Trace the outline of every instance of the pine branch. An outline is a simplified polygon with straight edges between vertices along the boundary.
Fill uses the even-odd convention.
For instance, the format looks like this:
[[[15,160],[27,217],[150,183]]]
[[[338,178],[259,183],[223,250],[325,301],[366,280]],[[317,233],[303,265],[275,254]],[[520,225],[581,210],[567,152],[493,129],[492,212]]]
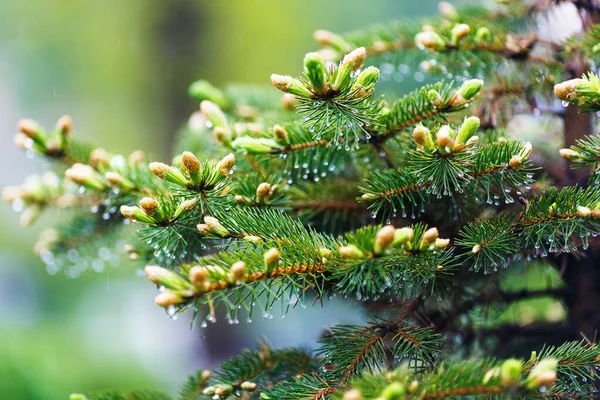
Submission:
[[[124,391],[106,391],[88,396],[80,394],[70,394],[70,400],[171,400],[171,397],[161,392],[141,390],[139,391],[126,392]]]
[[[412,327],[395,321],[375,320],[366,326],[342,325],[334,326],[326,335],[321,338],[318,353],[334,367],[333,373],[340,376],[343,384],[350,378],[365,372],[373,372],[392,367],[389,360],[407,360],[411,368],[420,369],[425,368],[431,363],[442,342],[442,338],[427,328]]]

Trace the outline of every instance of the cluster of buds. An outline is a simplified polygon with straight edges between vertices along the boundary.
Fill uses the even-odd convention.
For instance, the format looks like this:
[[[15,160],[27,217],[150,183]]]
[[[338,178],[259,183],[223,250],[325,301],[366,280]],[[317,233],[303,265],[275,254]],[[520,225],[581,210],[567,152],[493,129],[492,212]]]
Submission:
[[[431,228],[427,230],[416,241],[414,229],[410,227],[396,228],[391,225],[385,225],[376,234],[373,243],[372,256],[380,256],[396,249],[402,249],[406,251],[415,251],[420,252],[440,250],[448,246],[451,241],[448,239],[440,239],[437,228]],[[353,260],[358,260],[367,258],[371,256],[368,251],[363,251],[353,244],[348,244],[338,248],[339,255],[343,258]]]
[[[373,88],[380,75],[379,69],[375,67],[368,67],[359,72],[366,58],[366,50],[363,46],[347,53],[337,67],[326,68],[322,55],[316,52],[306,54],[304,61],[304,73],[305,79],[297,79],[292,77],[275,74],[271,74],[271,80],[274,86],[282,91],[298,98],[307,99],[332,98],[340,95],[351,98],[362,98],[370,96],[373,92]]]
[[[204,389],[202,393],[207,396],[213,396],[213,398],[226,398],[233,393],[233,386],[226,384],[218,384],[213,386],[209,386]],[[254,382],[248,381],[244,381],[239,385],[239,389],[244,391],[251,392],[255,390],[258,385]]]
[[[42,154],[50,156],[61,156],[64,152],[68,139],[72,135],[73,123],[71,117],[67,116],[62,116],[58,121],[52,134],[47,134],[41,126],[36,121],[29,119],[23,119],[18,122],[18,132],[14,139],[15,144],[22,149],[32,149]]]
[[[194,266],[189,269],[189,277],[191,284],[195,287],[197,291],[204,292],[210,290],[212,283],[216,282],[225,285],[227,284],[238,285],[246,282],[249,276],[247,267],[245,263],[241,261],[238,261],[230,266],[228,270],[222,267],[213,265],[201,266]]]
[[[586,83],[585,79],[576,78],[569,80],[565,81],[554,86],[554,92],[557,98],[563,101],[577,103],[581,95],[579,92],[580,87],[584,86]]]
[[[577,206],[575,214],[577,217],[585,219],[600,219],[600,201],[596,205],[592,206]],[[562,217],[561,213],[559,212],[557,203],[552,203],[549,208],[548,211],[550,217]]]
[[[148,167],[154,175],[164,180],[185,188],[193,190],[208,190],[213,188],[231,174],[235,162],[235,158],[233,154],[229,154],[218,162],[208,162],[203,166],[194,154],[186,151],[182,154],[180,166],[170,166],[161,162],[151,162]]]
[[[229,145],[232,138],[232,130],[225,114],[217,104],[209,100],[205,100],[200,103],[200,115],[206,126],[213,128],[213,132],[217,142]]]
[[[437,151],[441,154],[448,154],[466,151],[473,147],[478,142],[478,136],[474,136],[480,125],[480,120],[476,117],[467,117],[457,131],[453,130],[449,125],[445,125],[439,128],[435,135],[435,142],[431,130],[420,124],[415,127],[413,131],[413,139],[417,145],[417,149],[432,152]]]
[[[174,220],[192,210],[195,206],[198,200],[194,198],[186,200],[182,200],[172,211],[167,214],[171,207],[165,207],[160,203],[154,199],[149,197],[144,197],[139,202],[139,206],[131,206],[123,205],[120,207],[120,211],[123,216],[132,221],[136,221],[148,224],[159,224],[162,222],[169,220]]]
[[[458,90],[457,89],[448,100],[444,100],[440,93],[434,89],[429,90],[427,94],[429,100],[433,106],[439,109],[444,108],[450,109],[464,107],[468,104],[468,102],[478,94],[483,86],[483,81],[479,79],[472,79],[464,82]]]

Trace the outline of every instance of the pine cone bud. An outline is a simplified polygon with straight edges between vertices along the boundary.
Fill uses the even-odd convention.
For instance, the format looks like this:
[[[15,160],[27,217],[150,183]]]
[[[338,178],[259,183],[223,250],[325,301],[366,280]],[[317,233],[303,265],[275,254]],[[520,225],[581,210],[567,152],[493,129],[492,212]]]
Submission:
[[[183,302],[183,299],[177,293],[170,291],[165,291],[158,294],[155,298],[155,303],[159,306],[165,308],[177,305]]]
[[[139,205],[142,210],[149,216],[153,216],[156,212],[158,208],[158,202],[152,198],[148,197],[144,197],[139,201]]]
[[[127,189],[131,189],[135,188],[135,184],[128,179],[122,176],[119,172],[109,171],[104,174],[105,179],[113,186]]]
[[[206,287],[209,282],[209,275],[208,271],[205,267],[199,266],[194,266],[190,268],[189,273],[190,282],[196,287],[202,289]]]
[[[340,246],[338,250],[341,257],[347,259],[361,259],[365,258],[365,254],[359,249],[354,245],[348,245],[344,246]]]
[[[106,186],[101,177],[93,168],[88,165],[78,163],[74,163],[70,168],[65,171],[65,176],[70,180],[76,183],[89,188],[99,190],[104,190]]]
[[[272,74],[270,78],[273,85],[278,89],[286,93],[289,93],[296,96],[309,99],[313,97],[312,92],[299,80],[286,75]]]
[[[480,91],[482,87],[484,82],[479,79],[472,79],[464,82],[459,90],[459,92],[463,99],[470,100],[477,95]]]
[[[454,142],[453,137],[453,130],[447,125],[445,125],[440,128],[436,134],[436,139],[439,149],[441,150],[452,147]]]
[[[376,235],[374,245],[374,254],[382,254],[393,242],[396,230],[392,225],[386,225],[379,230]]]
[[[383,389],[379,396],[383,400],[383,399],[388,400],[399,400],[403,399],[406,391],[405,387],[402,383],[398,382],[391,382],[387,387]]]
[[[441,36],[437,33],[433,31],[423,31],[418,33],[415,37],[415,42],[418,47],[422,48],[426,48],[431,50],[438,51],[444,49],[446,45],[444,41]]]
[[[281,104],[285,110],[289,110],[292,111],[294,110],[297,103],[297,99],[292,95],[288,93],[286,93],[282,96],[281,100]]]
[[[481,43],[481,42],[485,43],[490,41],[492,39],[492,35],[490,29],[486,27],[480,27],[477,31],[475,35],[475,37],[476,41]]]
[[[238,261],[232,265],[230,269],[230,273],[231,281],[236,282],[240,282],[244,281],[247,275],[246,264],[242,261]]]
[[[350,50],[353,47],[348,43],[340,36],[329,31],[325,30],[318,30],[314,32],[313,36],[316,42],[322,46],[329,46],[340,51],[345,52]]]
[[[524,145],[524,146],[519,154],[520,157],[524,160],[525,160],[528,158],[532,151],[532,145],[530,142],[526,142]]]
[[[530,390],[536,390],[544,386],[547,387],[553,385],[556,380],[557,376],[556,368],[557,368],[558,363],[557,359],[549,358],[540,361],[532,368],[526,380],[526,388]]]
[[[171,182],[180,186],[185,187],[188,185],[188,180],[178,168],[169,166],[161,162],[152,162],[149,164],[149,168],[153,174],[162,179]]]
[[[217,164],[217,167],[220,173],[225,176],[228,176],[233,168],[233,167],[235,163],[235,158],[234,154],[231,153],[227,155]]]
[[[446,239],[436,238],[434,242],[434,248],[437,249],[441,249],[445,248],[449,245],[450,241],[450,239]]]
[[[190,175],[194,175],[199,173],[200,169],[200,162],[196,156],[192,153],[188,151],[184,151],[181,157],[181,163],[185,169]]]
[[[454,143],[453,150],[458,151],[464,149],[467,142],[472,136],[476,133],[480,126],[480,122],[479,118],[473,116],[471,117],[465,118],[459,130]]]
[[[231,144],[232,148],[237,151],[241,150],[247,153],[254,154],[265,154],[270,153],[275,150],[281,149],[282,146],[278,144],[275,140],[263,138],[255,138],[247,136],[242,136],[234,140]]]
[[[128,163],[133,166],[139,164],[144,161],[145,157],[145,153],[141,150],[137,150],[133,152],[128,156]]]
[[[47,149],[45,134],[42,128],[36,121],[29,119],[23,119],[19,121],[17,126],[19,131],[24,134],[31,139],[38,145],[43,149]]]
[[[413,380],[409,385],[408,390],[409,393],[414,393],[418,390],[419,386],[419,382],[417,380]]]
[[[398,246],[403,245],[409,242],[413,239],[414,235],[414,231],[412,228],[408,227],[404,227],[402,228],[396,229],[395,233],[394,234],[394,238],[392,244],[394,246]]]
[[[516,155],[510,159],[509,164],[510,167],[515,170],[521,168],[523,164],[522,158],[520,156]]]
[[[458,12],[456,8],[450,3],[446,1],[442,1],[438,3],[438,10],[440,14],[441,15],[446,18],[450,19],[454,19],[458,17]]]
[[[73,124],[72,118],[67,115],[63,115],[65,116],[60,117],[58,121],[56,126],[58,131],[61,135],[61,136],[65,138],[69,136],[72,132]]]
[[[515,359],[506,359],[500,368],[500,378],[504,386],[513,386],[519,381],[522,370],[523,365],[522,361]]]
[[[304,60],[305,74],[311,84],[313,88],[315,93],[322,93],[327,90],[326,77],[326,70],[325,65],[322,58],[319,53],[312,52],[305,55]]]
[[[413,131],[413,139],[418,146],[430,151],[436,148],[432,139],[430,130],[421,124],[418,124]]]
[[[434,89],[432,89],[428,91],[427,96],[432,105],[437,108],[440,108],[444,106],[444,102],[442,97],[439,92],[438,92]]]
[[[90,154],[90,164],[93,168],[97,169],[108,166],[109,164],[109,158],[108,154],[104,149],[100,148],[95,148]]]
[[[208,216],[204,216],[204,221],[206,225],[208,231],[222,237],[230,236],[230,232],[225,228],[222,225],[218,219],[213,217]]]
[[[363,398],[361,392],[357,389],[350,389],[344,393],[342,400],[362,400]]]
[[[470,33],[470,29],[469,25],[465,24],[458,24],[453,27],[451,32],[452,38],[453,43],[455,44],[459,41],[465,38]]]
[[[248,381],[245,381],[240,384],[240,388],[243,390],[248,391],[253,391],[256,389],[257,385],[256,383]]]
[[[362,71],[357,78],[356,85],[359,85],[365,88],[370,88],[379,80],[380,74],[380,70],[373,66],[369,66]]]
[[[273,132],[274,136],[278,142],[281,142],[287,144],[288,142],[288,134],[286,130],[284,128],[279,125],[274,125],[273,130]]]
[[[264,260],[266,265],[268,266],[272,266],[277,264],[280,260],[281,256],[279,251],[275,248],[270,248],[264,255]]]
[[[421,242],[423,246],[428,246],[434,243],[437,238],[439,237],[439,233],[437,228],[431,228],[424,232],[422,237]]]
[[[214,86],[206,80],[197,80],[191,84],[188,88],[188,94],[192,97],[196,99],[201,101],[206,100],[210,101],[216,104],[221,107],[225,107],[228,103],[226,98],[223,92]]]
[[[200,103],[200,110],[212,124],[214,128],[215,127],[227,127],[228,125],[227,120],[225,115],[219,106],[212,102],[207,100],[205,100]]]
[[[26,135],[21,132],[19,132],[14,136],[13,141],[14,143],[17,148],[24,150],[30,149],[32,147],[33,141]]]
[[[578,206],[577,209],[577,216],[581,218],[590,218],[592,214],[591,208],[583,206]]]
[[[161,285],[168,289],[177,290],[186,290],[190,288],[189,283],[176,273],[167,269],[163,268],[159,266],[147,266],[143,269],[148,279],[157,285]]]
[[[366,58],[366,49],[363,47],[359,47],[349,53],[345,55],[341,63],[341,67],[350,67],[352,72],[358,70],[363,64]]]
[[[570,101],[580,95],[577,90],[580,85],[585,82],[584,80],[579,78],[575,78],[555,85],[554,88],[554,95],[561,100],[566,101]]]
[[[567,160],[572,161],[577,161],[581,156],[579,153],[571,149],[565,148],[559,150],[559,152],[560,156]]]

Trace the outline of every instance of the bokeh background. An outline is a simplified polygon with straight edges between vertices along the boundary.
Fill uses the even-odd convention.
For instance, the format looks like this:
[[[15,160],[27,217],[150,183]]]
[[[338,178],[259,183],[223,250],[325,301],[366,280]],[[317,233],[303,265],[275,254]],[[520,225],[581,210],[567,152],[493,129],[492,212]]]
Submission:
[[[117,153],[128,153],[141,147],[155,160],[170,160],[174,135],[198,105],[186,96],[187,84],[202,77],[220,86],[227,82],[266,83],[271,72],[298,74],[304,53],[315,48],[311,32],[322,27],[339,33],[394,18],[415,18],[436,13],[436,0],[297,0],[293,1],[275,0],[4,0],[0,4],[0,186],[20,184],[27,175],[41,171],[43,166],[14,148],[12,141],[17,120],[25,116],[51,127],[59,116],[67,113],[74,118],[76,136]],[[263,335],[275,346],[311,344],[326,326],[342,322],[353,323],[365,318],[350,304],[330,302],[323,308],[295,310],[286,316],[285,324],[276,319],[231,325],[220,322],[205,329],[190,326],[189,319],[170,320],[152,301],[156,289],[137,273],[137,267],[123,264],[98,273],[90,270],[73,280],[61,272],[51,276],[31,250],[39,232],[61,216],[48,214],[32,228],[20,228],[17,214],[2,202],[0,212],[0,398],[15,400],[67,399],[69,393],[112,388],[159,388],[173,395],[186,376],[199,367],[211,367]],[[417,84],[408,80],[402,84],[407,91]]]

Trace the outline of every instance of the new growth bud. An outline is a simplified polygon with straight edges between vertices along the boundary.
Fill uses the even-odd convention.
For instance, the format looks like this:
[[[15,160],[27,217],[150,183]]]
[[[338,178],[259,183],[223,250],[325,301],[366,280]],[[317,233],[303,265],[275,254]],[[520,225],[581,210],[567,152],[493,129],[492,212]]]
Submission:
[[[394,238],[392,244],[392,246],[397,247],[397,246],[406,245],[413,239],[414,235],[414,231],[412,228],[408,227],[403,227],[405,228],[396,229],[395,233],[394,234]]]
[[[364,47],[360,47],[345,55],[338,68],[333,85],[333,89],[338,91],[345,89],[348,85],[351,79],[351,73],[359,69],[363,64],[366,57],[366,50]]]
[[[272,194],[272,189],[270,184],[266,182],[263,182],[257,187],[256,194],[258,198],[263,200],[268,203],[269,198]]]
[[[466,100],[470,100],[478,94],[482,87],[484,82],[479,79],[471,79],[464,82],[459,90],[461,97]]]
[[[282,146],[274,140],[265,138],[255,138],[248,136],[242,136],[234,140],[231,144],[232,148],[237,151],[241,150],[247,153],[254,154],[263,154],[270,153],[273,151],[281,149]]]
[[[175,167],[172,167],[160,162],[152,162],[149,164],[149,168],[153,174],[162,179],[171,182],[180,186],[186,187],[189,183],[187,179],[179,169]]]
[[[200,103],[200,110],[211,123],[212,123],[213,127],[228,127],[226,116],[218,105],[208,100],[205,100]]]
[[[235,158],[234,154],[230,153],[221,160],[217,165],[217,167],[220,173],[225,176],[228,176],[233,168],[233,167],[235,163]]]
[[[161,307],[166,308],[177,305],[183,302],[181,296],[174,292],[170,291],[165,291],[158,294],[155,298],[155,303]]]
[[[270,248],[264,255],[264,260],[266,265],[269,266],[273,266],[279,263],[279,262],[281,258],[280,252],[275,248]]]
[[[207,100],[212,102],[221,107],[225,107],[227,104],[227,100],[223,92],[214,86],[206,80],[197,80],[191,84],[188,88],[188,94],[192,97],[198,100],[202,101]]]
[[[208,271],[205,267],[199,266],[194,266],[190,268],[189,273],[190,282],[196,287],[201,289],[205,289],[210,284],[209,279],[209,275]]]
[[[104,190],[106,186],[102,178],[93,168],[88,165],[83,164],[79,163],[75,163],[70,168],[65,171],[65,176],[70,180],[85,187],[98,190]]]
[[[450,3],[446,1],[442,1],[438,3],[438,10],[440,14],[441,15],[446,18],[450,19],[454,19],[458,17],[458,12],[456,8]]]
[[[522,361],[514,359],[506,359],[500,368],[500,378],[504,386],[513,386],[519,381],[522,370],[523,365]]]
[[[176,273],[167,269],[163,268],[159,266],[145,266],[144,271],[149,280],[156,284],[156,285],[163,286],[167,289],[176,290],[186,290],[191,288],[188,282]]]
[[[361,392],[357,389],[350,389],[344,393],[342,400],[363,400]]]
[[[144,197],[139,201],[139,205],[142,210],[149,216],[153,216],[157,211],[159,205],[157,201],[152,198],[148,197]]]
[[[230,232],[225,228],[223,226],[218,219],[213,217],[207,216],[205,216],[204,219],[206,229],[211,233],[216,234],[216,235],[221,237],[225,237],[230,235]]]
[[[307,98],[312,98],[313,95],[311,91],[299,80],[286,75],[272,74],[270,78],[273,85],[278,89],[286,93],[289,93],[298,97]]]
[[[523,164],[523,160],[522,159],[519,155],[515,155],[510,159],[509,164],[510,167],[515,170],[521,168]]]
[[[421,248],[423,249],[427,248],[432,244],[433,244],[438,237],[439,237],[439,233],[437,228],[431,228],[426,231],[423,234],[421,241]]]
[[[453,151],[460,151],[467,147],[466,144],[471,138],[476,133],[480,126],[480,121],[478,117],[473,116],[471,117],[465,118],[457,134],[454,142]]]
[[[446,45],[444,41],[440,35],[434,31],[422,31],[415,36],[415,42],[418,47],[422,48],[426,48],[431,50],[438,51],[444,49]]]
[[[557,98],[564,101],[571,101],[579,96],[578,88],[585,80],[578,78],[565,81],[554,86],[554,92]]]
[[[279,125],[274,125],[273,129],[273,133],[275,137],[275,139],[279,142],[286,144],[288,143],[288,134],[286,130],[282,127]]]
[[[435,145],[431,136],[431,133],[428,128],[419,123],[413,130],[413,139],[419,148],[423,148],[426,150],[431,151],[435,149]]]
[[[447,125],[445,125],[440,128],[436,134],[436,139],[438,147],[441,151],[445,152],[453,146],[453,130]]]
[[[379,396],[383,400],[398,400],[403,399],[406,391],[406,387],[402,383],[398,382],[391,382],[387,387],[383,389]]]
[[[347,259],[361,259],[365,258],[365,254],[359,249],[354,245],[348,245],[344,246],[340,246],[338,250],[341,257]]]
[[[396,229],[391,225],[386,225],[379,230],[376,235],[374,243],[374,253],[378,255],[382,254],[386,249],[390,247],[390,246],[394,240]]]
[[[452,38],[452,43],[455,45],[461,40],[465,38],[470,33],[470,29],[469,25],[465,24],[458,24],[453,27],[451,32]]]
[[[29,119],[23,119],[18,122],[18,130],[24,134],[28,137],[33,140],[33,142],[45,150],[47,147],[45,134],[42,128],[38,123],[33,120]]]
[[[243,282],[245,279],[247,275],[246,265],[243,261],[238,261],[231,266],[230,271],[230,275],[229,277],[231,282]]]
[[[326,70],[325,65],[322,58],[319,53],[312,52],[306,54],[304,60],[305,74],[311,84],[313,88],[313,93],[322,93],[327,90],[326,77]]]
[[[325,30],[318,30],[313,33],[314,40],[322,46],[328,46],[332,47],[337,50],[344,52],[351,50],[351,45],[345,41],[342,37],[329,31]]]
[[[579,159],[581,156],[579,153],[571,149],[565,148],[564,148],[559,151],[560,156],[567,160],[571,161],[575,161]]]
[[[191,175],[197,175],[200,170],[200,162],[196,156],[192,153],[188,151],[184,151],[181,157],[181,163],[186,171]]]

